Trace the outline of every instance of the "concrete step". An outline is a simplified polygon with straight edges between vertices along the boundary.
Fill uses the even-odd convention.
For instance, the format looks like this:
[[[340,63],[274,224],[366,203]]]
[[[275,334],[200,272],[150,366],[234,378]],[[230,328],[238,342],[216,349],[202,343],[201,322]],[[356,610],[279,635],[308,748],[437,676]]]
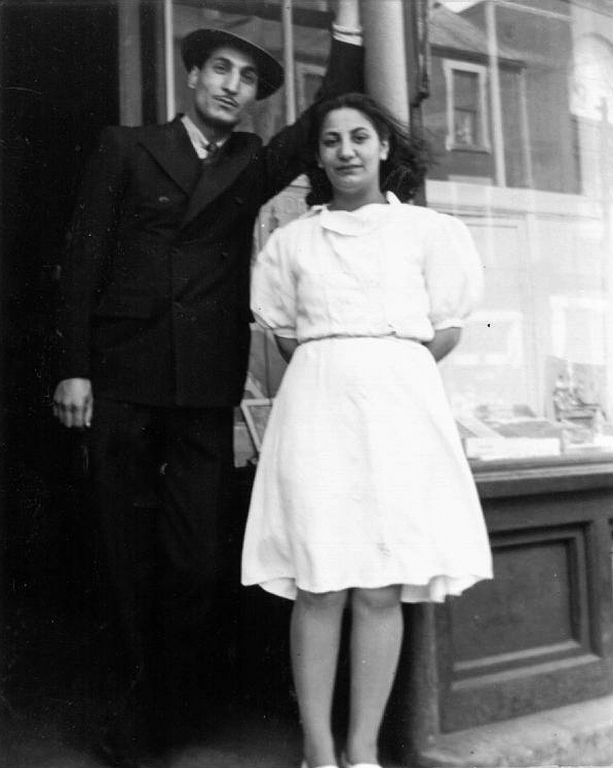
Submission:
[[[500,766],[518,768],[542,766],[613,766],[613,695],[580,703],[444,735],[437,738],[436,745],[422,753],[424,765],[459,768],[496,768]]]

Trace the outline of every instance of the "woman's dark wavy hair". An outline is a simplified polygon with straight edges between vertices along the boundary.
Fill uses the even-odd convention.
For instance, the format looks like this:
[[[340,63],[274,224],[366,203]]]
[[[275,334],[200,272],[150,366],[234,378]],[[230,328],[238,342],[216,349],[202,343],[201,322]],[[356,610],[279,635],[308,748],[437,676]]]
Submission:
[[[325,117],[333,110],[344,108],[354,109],[365,115],[373,125],[380,139],[389,140],[390,148],[388,158],[380,164],[380,186],[382,191],[391,191],[403,202],[410,200],[416,195],[432,162],[432,155],[428,144],[424,138],[411,132],[384,107],[371,97],[360,93],[349,93],[323,101],[314,106],[314,117],[309,138],[309,159],[307,173],[311,187],[306,199],[308,205],[327,203],[333,198],[333,189],[324,171],[317,166],[320,133]]]

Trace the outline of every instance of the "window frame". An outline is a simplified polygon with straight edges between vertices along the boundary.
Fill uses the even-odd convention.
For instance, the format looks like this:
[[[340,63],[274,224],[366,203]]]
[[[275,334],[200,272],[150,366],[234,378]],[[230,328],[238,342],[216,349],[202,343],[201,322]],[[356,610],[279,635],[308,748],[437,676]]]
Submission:
[[[488,117],[487,86],[488,74],[486,65],[446,58],[442,61],[446,90],[446,106],[447,132],[445,140],[445,147],[447,151],[461,151],[492,152]],[[455,72],[476,74],[478,78],[478,110],[477,119],[480,141],[474,144],[459,144],[455,138],[455,112],[456,104],[454,78]]]
[[[296,60],[294,64],[294,68],[296,88],[295,94],[296,96],[296,108],[298,115],[308,107],[307,96],[306,80],[309,75],[314,75],[323,78],[326,71],[325,67],[319,64],[301,61]]]

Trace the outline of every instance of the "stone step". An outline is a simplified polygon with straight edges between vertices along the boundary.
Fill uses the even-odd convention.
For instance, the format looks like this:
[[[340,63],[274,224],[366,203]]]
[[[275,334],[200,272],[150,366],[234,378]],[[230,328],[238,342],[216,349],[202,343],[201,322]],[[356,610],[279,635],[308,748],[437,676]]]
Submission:
[[[559,708],[443,735],[437,738],[436,745],[422,753],[423,766],[437,766],[441,768],[496,768],[500,766],[519,768],[542,766],[613,766],[613,696],[607,696]]]

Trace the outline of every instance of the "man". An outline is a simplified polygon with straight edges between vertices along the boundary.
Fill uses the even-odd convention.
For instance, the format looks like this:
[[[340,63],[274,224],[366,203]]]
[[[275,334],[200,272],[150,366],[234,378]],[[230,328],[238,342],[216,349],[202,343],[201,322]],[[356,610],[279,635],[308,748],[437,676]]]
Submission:
[[[304,170],[303,157],[310,125],[309,110],[264,147],[258,136],[234,130],[251,102],[267,97],[283,84],[283,69],[270,54],[244,39],[222,30],[200,29],[186,36],[181,48],[193,100],[187,114],[161,126],[107,128],[86,173],[73,224],[62,282],[60,380],[54,395],[54,413],[67,428],[87,428],[96,526],[108,574],[109,616],[115,639],[104,659],[105,672],[116,688],[109,743],[117,765],[136,764],[126,753],[131,737],[127,726],[139,703],[148,700],[170,742],[177,739],[176,729],[198,714],[202,697],[215,695],[211,670],[219,665],[215,614],[228,565],[219,554],[226,532],[232,458],[233,410],[242,397],[249,347],[249,267],[254,223],[260,207]],[[360,89],[361,59],[356,0],[339,0],[329,69],[321,95]]]

